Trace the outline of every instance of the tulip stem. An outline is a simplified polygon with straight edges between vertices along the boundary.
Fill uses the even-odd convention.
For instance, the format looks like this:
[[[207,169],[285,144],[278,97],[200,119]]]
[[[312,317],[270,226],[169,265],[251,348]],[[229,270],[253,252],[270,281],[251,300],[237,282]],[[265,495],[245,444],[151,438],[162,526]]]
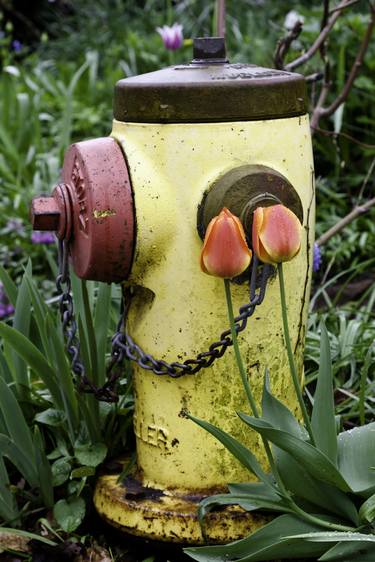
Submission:
[[[237,363],[244,388],[253,414],[257,418],[259,417],[259,413],[247,378],[238,343],[237,334],[235,327],[233,308],[232,300],[231,296],[230,283],[229,279],[224,279],[225,290],[228,314],[230,325],[233,346]]]
[[[278,263],[278,272],[280,292],[282,316],[284,335],[290,370],[292,377],[293,383],[306,428],[309,434],[312,446],[315,442],[309,416],[304,402],[298,376],[293,354],[289,331],[287,312],[284,277],[282,263]]]
[[[236,359],[243,385],[254,417],[259,418],[259,412],[251,390],[249,382],[247,378],[238,343],[237,334],[235,327],[233,308],[229,279],[224,279],[225,291],[227,306],[229,320],[233,345]],[[262,436],[262,440],[271,470],[277,484],[284,497],[290,499],[290,497],[283,483],[274,460],[270,446],[266,438]]]

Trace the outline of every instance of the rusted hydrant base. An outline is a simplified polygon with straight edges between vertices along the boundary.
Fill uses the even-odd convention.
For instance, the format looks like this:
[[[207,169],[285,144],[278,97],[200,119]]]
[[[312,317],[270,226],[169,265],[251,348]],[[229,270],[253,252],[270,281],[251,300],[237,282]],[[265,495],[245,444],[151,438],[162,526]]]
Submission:
[[[137,478],[130,476],[122,483],[118,483],[118,475],[111,475],[100,476],[95,490],[94,501],[98,513],[110,524],[122,530],[127,533],[153,540],[187,544],[203,544],[207,542],[219,544],[242,538],[246,536],[268,522],[270,518],[246,512],[237,506],[229,506],[219,511],[211,513],[206,517],[206,542],[203,537],[197,516],[198,503],[204,497],[198,494],[190,495],[177,490],[163,490],[143,487],[141,483]]]

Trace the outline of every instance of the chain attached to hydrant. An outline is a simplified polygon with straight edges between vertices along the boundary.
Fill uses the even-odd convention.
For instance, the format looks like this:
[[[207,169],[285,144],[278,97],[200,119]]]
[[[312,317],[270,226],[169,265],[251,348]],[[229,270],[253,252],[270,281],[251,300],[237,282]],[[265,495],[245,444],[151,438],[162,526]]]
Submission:
[[[227,348],[233,345],[230,329],[225,330],[220,336],[219,340],[212,343],[207,351],[201,352],[194,358],[188,359],[183,362],[168,362],[155,358],[141,349],[126,331],[127,314],[131,303],[132,293],[131,289],[124,288],[122,294],[121,311],[117,329],[112,338],[111,353],[111,358],[107,366],[107,380],[103,386],[99,387],[93,384],[87,374],[80,355],[80,343],[77,336],[77,323],[75,317],[73,299],[71,293],[71,283],[68,259],[69,247],[67,241],[59,240],[58,247],[59,273],[56,280],[57,291],[60,295],[60,312],[63,332],[66,340],[66,348],[71,360],[71,368],[78,381],[80,392],[93,394],[99,401],[110,402],[117,402],[119,398],[116,388],[117,382],[121,375],[120,367],[125,359],[136,362],[143,369],[152,371],[155,375],[167,375],[173,378],[178,378],[187,374],[192,375],[198,373],[201,369],[210,367],[215,360],[223,356]],[[263,302],[265,295],[268,280],[274,275],[274,267],[266,263],[260,268],[258,260],[255,255],[249,270],[249,302],[239,308],[239,315],[235,317],[235,327],[237,334],[245,330],[248,320],[253,314],[257,306]]]

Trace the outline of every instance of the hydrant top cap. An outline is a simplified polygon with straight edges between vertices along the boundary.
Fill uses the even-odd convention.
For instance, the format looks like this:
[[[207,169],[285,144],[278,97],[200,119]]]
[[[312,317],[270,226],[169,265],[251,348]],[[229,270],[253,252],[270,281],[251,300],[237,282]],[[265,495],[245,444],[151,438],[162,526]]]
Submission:
[[[306,85],[304,77],[298,74],[241,63],[230,64],[226,59],[225,48],[218,42],[224,40],[217,38],[206,38],[195,40],[194,58],[191,63],[169,67],[161,70],[120,80],[116,85],[114,97],[114,118],[121,122],[175,123],[244,121],[283,118],[304,115],[307,111]]]

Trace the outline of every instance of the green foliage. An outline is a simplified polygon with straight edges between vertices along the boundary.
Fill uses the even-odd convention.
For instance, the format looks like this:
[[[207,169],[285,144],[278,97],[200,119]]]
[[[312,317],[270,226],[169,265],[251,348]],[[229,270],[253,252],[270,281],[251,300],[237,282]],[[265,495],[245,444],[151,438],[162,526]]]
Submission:
[[[100,405],[92,396],[79,393],[73,380],[70,367],[65,353],[61,326],[58,314],[45,303],[33,280],[30,263],[26,269],[19,288],[15,287],[4,272],[0,269],[0,276],[16,307],[13,325],[0,322],[0,332],[3,342],[0,352],[0,517],[16,526],[22,522],[22,497],[17,495],[17,489],[9,490],[9,482],[24,478],[33,496],[33,505],[52,508],[58,525],[67,532],[71,532],[82,522],[85,512],[85,501],[82,495],[84,488],[90,487],[97,468],[106,458],[125,446],[128,427],[132,411],[129,381],[124,380],[118,405]],[[95,383],[100,383],[105,377],[105,360],[108,349],[108,332],[116,323],[119,296],[110,285],[100,286],[75,280],[74,294],[78,312],[84,317],[79,336],[90,351],[84,359],[86,371]],[[102,323],[101,330],[95,332],[92,326]],[[62,494],[66,499],[57,500]]]
[[[232,454],[260,478],[261,483],[230,485],[228,494],[208,497],[200,504],[200,518],[202,522],[208,512],[220,506],[236,504],[248,511],[269,511],[283,514],[260,530],[243,539],[225,546],[212,546],[184,549],[192,558],[201,562],[212,560],[224,560],[259,561],[280,558],[322,557],[318,560],[351,560],[359,552],[365,552],[368,561],[375,553],[375,539],[372,523],[375,516],[374,500],[375,480],[375,442],[373,438],[375,423],[364,425],[347,432],[336,433],[335,413],[333,405],[333,380],[328,333],[322,324],[318,376],[312,418],[315,446],[309,442],[309,436],[287,408],[272,395],[266,372],[262,402],[262,417],[254,417],[238,412],[239,418],[273,445],[274,466],[271,464],[272,480],[261,472],[255,473],[253,462],[248,463],[244,446],[235,442],[232,437],[193,416],[188,417],[220,440]],[[247,451],[248,458],[252,459],[252,453]]]

